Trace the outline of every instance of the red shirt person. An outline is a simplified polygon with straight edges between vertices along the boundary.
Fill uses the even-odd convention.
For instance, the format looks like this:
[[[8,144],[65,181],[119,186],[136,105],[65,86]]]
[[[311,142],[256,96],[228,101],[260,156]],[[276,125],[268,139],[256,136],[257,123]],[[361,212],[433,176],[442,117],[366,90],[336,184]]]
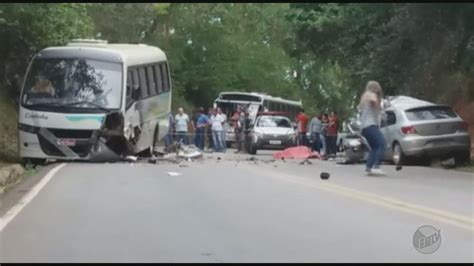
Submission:
[[[301,109],[296,118],[297,126],[299,141],[299,145],[302,145],[307,146],[307,141],[306,137],[307,127],[309,119],[309,117],[305,114],[303,109]]]

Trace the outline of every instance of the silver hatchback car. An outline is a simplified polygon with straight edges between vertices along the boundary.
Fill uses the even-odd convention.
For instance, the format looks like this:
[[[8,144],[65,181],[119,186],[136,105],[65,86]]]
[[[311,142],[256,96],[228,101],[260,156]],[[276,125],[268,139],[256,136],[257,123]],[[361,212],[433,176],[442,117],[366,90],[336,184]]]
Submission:
[[[422,156],[435,157],[454,157],[457,164],[462,164],[469,163],[470,159],[471,140],[468,131],[468,125],[449,106],[436,104],[410,97],[404,96],[395,96],[387,98],[389,106],[385,108],[386,118],[382,123],[381,129],[386,141],[385,160],[390,160],[395,163],[404,162],[407,157],[418,157]]]

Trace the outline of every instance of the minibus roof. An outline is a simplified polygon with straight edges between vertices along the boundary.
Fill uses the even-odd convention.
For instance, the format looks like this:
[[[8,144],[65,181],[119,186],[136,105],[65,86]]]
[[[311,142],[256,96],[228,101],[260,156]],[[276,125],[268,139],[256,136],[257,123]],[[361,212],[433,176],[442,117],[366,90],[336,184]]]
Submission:
[[[45,58],[85,58],[115,62],[121,62],[129,66],[149,64],[167,60],[165,53],[157,47],[143,44],[111,44],[100,42],[95,43],[91,42],[72,42],[65,46],[49,47],[42,50],[38,53],[38,57]]]

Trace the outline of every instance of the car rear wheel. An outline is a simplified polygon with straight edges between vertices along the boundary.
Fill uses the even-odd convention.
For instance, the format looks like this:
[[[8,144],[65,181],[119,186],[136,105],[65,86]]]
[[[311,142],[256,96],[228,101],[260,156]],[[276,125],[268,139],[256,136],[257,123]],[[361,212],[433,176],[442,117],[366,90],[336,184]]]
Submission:
[[[405,156],[401,147],[399,143],[395,143],[393,146],[392,155],[392,160],[394,164],[398,165],[404,163],[405,159]]]
[[[462,151],[464,152],[459,152],[455,154],[454,158],[455,160],[455,164],[458,165],[462,166],[469,165],[470,163],[470,151]]]

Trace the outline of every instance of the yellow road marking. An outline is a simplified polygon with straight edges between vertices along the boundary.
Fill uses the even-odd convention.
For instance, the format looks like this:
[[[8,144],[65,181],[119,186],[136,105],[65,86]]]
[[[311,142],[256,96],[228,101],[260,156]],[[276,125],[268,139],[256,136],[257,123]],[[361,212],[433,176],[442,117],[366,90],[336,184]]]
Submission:
[[[445,211],[415,204],[389,197],[382,196],[371,193],[348,188],[339,185],[328,183],[318,183],[320,184],[299,181],[294,179],[302,178],[294,175],[283,175],[280,173],[270,173],[266,170],[264,175],[274,178],[278,178],[290,182],[319,189],[357,199],[388,208],[393,209],[423,217],[436,221],[448,224],[465,229],[469,230],[474,232],[474,220],[472,217],[460,215]]]

